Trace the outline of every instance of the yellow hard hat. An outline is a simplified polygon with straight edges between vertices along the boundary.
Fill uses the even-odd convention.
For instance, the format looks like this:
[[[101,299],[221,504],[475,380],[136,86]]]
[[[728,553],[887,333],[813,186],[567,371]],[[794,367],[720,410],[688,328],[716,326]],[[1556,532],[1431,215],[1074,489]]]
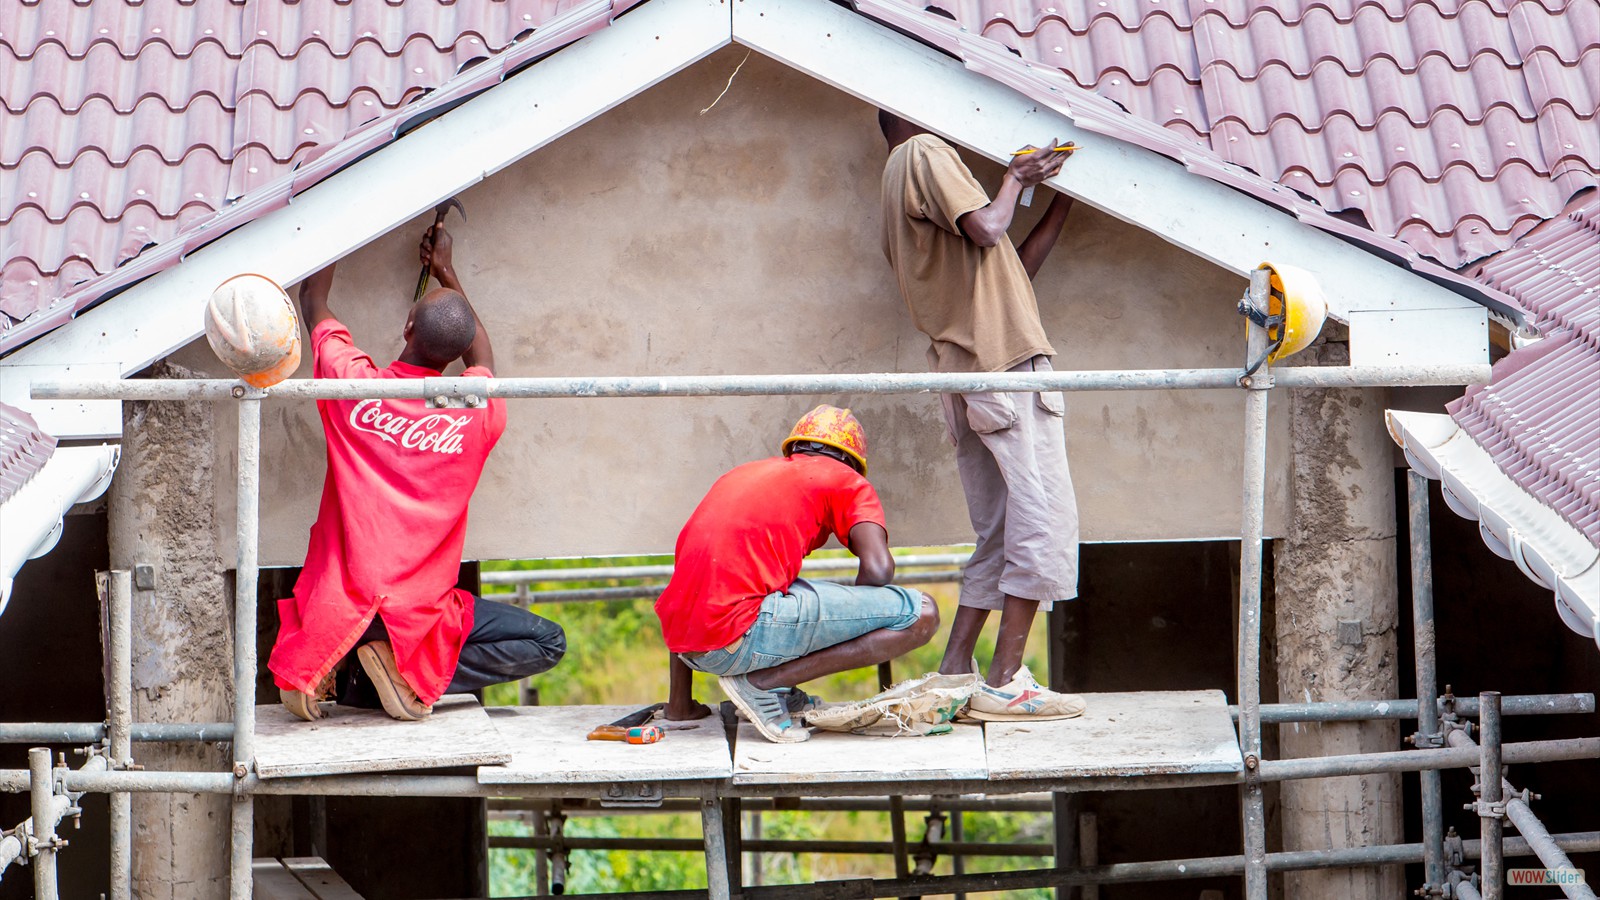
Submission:
[[[850,410],[824,404],[818,406],[803,416],[796,424],[780,448],[785,457],[789,456],[795,443],[805,441],[813,442],[838,449],[856,461],[863,476],[867,470],[865,431]]]
[[[1316,339],[1326,319],[1327,307],[1323,292],[1315,277],[1305,270],[1294,266],[1264,262],[1258,267],[1270,271],[1270,293],[1267,312],[1269,316],[1283,316],[1282,327],[1268,330],[1268,339],[1276,345],[1267,359],[1272,362],[1292,355],[1306,348]]]

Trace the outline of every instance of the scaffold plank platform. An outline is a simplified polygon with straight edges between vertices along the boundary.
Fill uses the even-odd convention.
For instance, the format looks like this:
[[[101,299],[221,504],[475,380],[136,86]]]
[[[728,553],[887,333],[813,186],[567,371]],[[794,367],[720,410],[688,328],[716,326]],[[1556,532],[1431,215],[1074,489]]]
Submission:
[[[512,760],[511,747],[494,727],[484,709],[471,694],[446,695],[434,704],[434,714],[417,722],[396,721],[381,710],[366,710],[330,704],[322,706],[332,716],[314,723],[300,720],[279,704],[257,706],[256,769],[261,778],[379,772],[415,769],[501,764]]]
[[[982,780],[988,776],[983,731],[978,726],[956,725],[950,734],[921,737],[877,737],[817,731],[805,743],[779,744],[766,741],[752,725],[742,722],[737,736],[732,779],[734,785],[864,783],[887,783],[938,780]]]
[[[984,727],[990,779],[995,780],[1242,772],[1244,765],[1224,694],[1216,690],[1084,694],[1088,710],[1079,718],[1039,722],[991,722]]]
[[[496,707],[491,711],[490,720],[514,753],[505,765],[483,766],[477,772],[481,784],[583,784],[728,778],[732,771],[729,747],[721,720],[715,716],[689,723],[667,723],[666,735],[659,743],[643,745],[587,740],[586,735],[596,727],[615,721],[638,709],[634,706]]]

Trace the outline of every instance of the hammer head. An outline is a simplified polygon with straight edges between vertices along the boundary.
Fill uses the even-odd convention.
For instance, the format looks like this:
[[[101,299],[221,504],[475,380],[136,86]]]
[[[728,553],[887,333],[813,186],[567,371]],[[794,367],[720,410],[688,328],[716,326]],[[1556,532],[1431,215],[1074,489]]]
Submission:
[[[457,197],[452,197],[439,204],[435,208],[435,225],[441,224],[444,220],[449,210],[453,207],[464,221],[466,217],[464,207]]]

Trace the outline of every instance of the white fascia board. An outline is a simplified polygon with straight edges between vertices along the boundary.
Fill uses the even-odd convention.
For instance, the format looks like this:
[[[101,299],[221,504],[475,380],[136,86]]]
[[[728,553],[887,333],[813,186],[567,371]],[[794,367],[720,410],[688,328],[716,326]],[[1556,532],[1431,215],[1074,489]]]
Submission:
[[[288,286],[515,162],[731,42],[729,0],[650,0],[602,29],[565,48],[295,197],[287,207],[267,214],[189,255],[181,264],[155,275],[9,356],[3,366],[114,363],[122,376],[134,373],[201,335],[204,303],[218,283],[239,272],[258,272]]]
[[[98,498],[108,488],[121,451],[113,445],[79,447],[57,447],[44,466],[0,506],[0,614],[8,604],[14,576],[24,563],[53,549],[63,529],[63,518],[73,505]]]
[[[1392,364],[1412,364],[1410,358],[1394,359],[1376,317],[1351,317],[1360,310],[1451,310],[1451,327],[1436,334],[1426,330],[1426,356],[1416,362],[1487,363],[1487,311],[1468,300],[1244,194],[1196,173],[1153,151],[1075,126],[1069,117],[964,67],[962,63],[828,0],[734,0],[734,40],[863,100],[923,125],[997,162],[1009,162],[1011,150],[1055,137],[1074,141],[1084,148],[1048,184],[1243,277],[1263,261],[1292,264],[1317,275],[1334,317],[1350,324],[1353,355],[1369,338],[1384,344],[1380,355]],[[1239,297],[1202,297],[1195,302],[1232,307]]]

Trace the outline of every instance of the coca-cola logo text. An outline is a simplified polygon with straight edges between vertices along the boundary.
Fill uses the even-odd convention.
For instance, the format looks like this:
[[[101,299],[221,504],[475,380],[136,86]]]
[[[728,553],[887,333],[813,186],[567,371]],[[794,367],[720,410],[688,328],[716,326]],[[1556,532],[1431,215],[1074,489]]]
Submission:
[[[387,442],[407,449],[445,454],[462,454],[462,432],[472,419],[470,415],[453,416],[442,413],[435,413],[415,419],[398,413],[386,411],[381,400],[369,398],[352,407],[349,421],[352,427],[359,431],[377,436]]]

